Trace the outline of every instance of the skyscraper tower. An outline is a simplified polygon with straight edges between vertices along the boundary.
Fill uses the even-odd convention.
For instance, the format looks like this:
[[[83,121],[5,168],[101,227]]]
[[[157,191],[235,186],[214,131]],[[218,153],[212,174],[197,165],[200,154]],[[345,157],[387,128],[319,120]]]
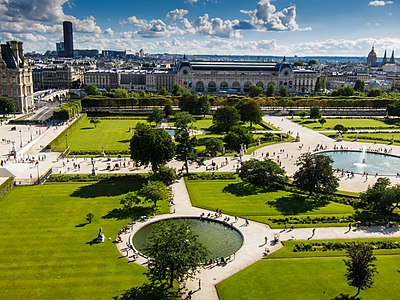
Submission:
[[[383,65],[387,64],[387,54],[386,50],[385,50],[383,59],[381,64]]]
[[[392,50],[392,52],[390,62],[391,64],[395,64],[394,50]]]
[[[64,56],[67,57],[72,57],[74,56],[73,37],[73,32],[72,23],[69,21],[64,21],[63,23],[63,27],[64,45]]]

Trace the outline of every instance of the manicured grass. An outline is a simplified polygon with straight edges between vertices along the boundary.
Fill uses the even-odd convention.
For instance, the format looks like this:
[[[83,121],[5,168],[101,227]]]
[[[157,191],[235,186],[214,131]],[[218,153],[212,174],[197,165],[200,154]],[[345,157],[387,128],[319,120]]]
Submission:
[[[122,294],[129,288],[142,284],[146,279],[143,273],[146,269],[122,258],[113,241],[121,228],[130,222],[131,218],[114,209],[120,208],[119,202],[125,193],[139,187],[132,182],[112,181],[104,182],[76,183],[47,183],[43,185],[31,187],[16,187],[0,201],[0,287],[2,299],[109,299]],[[102,244],[87,244],[96,237],[101,226],[107,240]],[[91,224],[86,224],[85,215],[93,212],[94,218]],[[166,203],[160,203],[159,212],[167,212],[168,208]],[[143,213],[150,204],[137,209],[137,214]]]
[[[302,120],[297,118],[292,120],[308,128],[318,130],[333,130],[335,125],[340,124],[348,128],[360,129],[365,128],[373,129],[374,128],[381,128],[385,129],[392,128],[400,128],[397,126],[387,124],[382,121],[377,119],[361,118],[325,118],[327,122],[326,122],[322,128],[320,123],[316,120],[310,119],[306,119]]]
[[[321,299],[329,300],[342,293],[355,295],[357,289],[347,285],[345,274],[346,269],[342,258],[326,258],[280,259],[268,259],[260,261],[236,274],[217,285],[218,296],[222,300],[248,300],[259,299],[280,300],[285,299],[289,300],[294,299],[298,300]],[[360,296],[365,300],[397,299],[400,292],[400,286],[396,283],[399,279],[399,268],[398,263],[400,255],[387,255],[378,257],[376,264],[379,273],[374,276],[374,285],[370,289],[361,292]]]
[[[100,121],[95,128],[86,116],[79,125],[73,132],[68,134],[68,145],[72,152],[79,151],[101,151],[103,146],[106,151],[129,151],[129,142],[134,133],[137,123],[147,123],[146,119],[140,118],[125,119],[99,118]],[[64,151],[66,144],[66,139],[60,139],[57,144],[52,145],[53,151]],[[131,128],[131,132],[129,132],[129,128]]]
[[[387,144],[391,143],[392,137],[394,134],[394,145],[400,145],[400,132],[392,132],[394,133],[388,132],[359,132],[358,135],[357,141],[359,142],[376,143],[383,144]],[[347,133],[342,135],[344,139],[344,140],[351,141],[355,141],[355,139],[357,135],[357,133]],[[330,133],[325,135],[330,136],[334,137],[337,134]]]
[[[213,211],[217,208],[222,209],[223,213],[245,217],[261,222],[267,223],[272,227],[278,228],[282,225],[270,222],[269,218],[278,217],[287,217],[295,215],[316,217],[325,216],[333,216],[346,217],[354,213],[353,208],[347,205],[332,202],[322,203],[318,203],[304,197],[295,195],[290,192],[280,190],[257,193],[251,188],[242,187],[240,179],[235,180],[213,180],[207,181],[185,180],[193,206],[195,206]],[[296,225],[296,227],[323,226],[336,226],[341,224],[308,224]]]

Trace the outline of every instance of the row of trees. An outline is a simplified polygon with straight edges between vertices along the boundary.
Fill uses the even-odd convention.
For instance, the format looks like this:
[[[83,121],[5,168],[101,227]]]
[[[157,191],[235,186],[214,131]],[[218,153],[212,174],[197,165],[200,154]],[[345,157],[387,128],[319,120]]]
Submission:
[[[11,99],[4,97],[0,97],[0,113],[5,115],[15,113],[18,111],[18,108],[15,102]]]
[[[62,121],[66,121],[74,117],[79,114],[82,110],[82,107],[80,102],[68,102],[64,104],[59,108],[53,111],[53,119],[56,120]]]

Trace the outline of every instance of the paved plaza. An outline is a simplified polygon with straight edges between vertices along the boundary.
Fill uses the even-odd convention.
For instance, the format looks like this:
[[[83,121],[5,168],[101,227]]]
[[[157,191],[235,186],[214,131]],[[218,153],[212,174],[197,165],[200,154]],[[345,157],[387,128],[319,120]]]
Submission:
[[[30,182],[50,169],[57,174],[84,174],[91,173],[94,167],[96,173],[133,173],[148,172],[149,168],[136,168],[128,158],[112,158],[102,157],[94,159],[94,165],[89,158],[59,158],[60,153],[42,152],[45,147],[69,125],[44,127],[1,124],[0,129],[1,136],[0,147],[0,155],[6,169],[15,175],[17,184]],[[219,299],[214,285],[263,258],[266,248],[272,253],[283,246],[279,243],[275,245],[265,244],[265,236],[270,241],[277,235],[281,241],[290,240],[308,240],[312,234],[312,228],[303,228],[291,230],[270,229],[268,225],[250,221],[249,226],[243,226],[246,220],[240,219],[233,225],[241,231],[244,237],[244,244],[231,261],[223,266],[215,266],[202,269],[195,280],[187,282],[184,292],[193,291],[192,299]],[[315,149],[317,145],[330,149],[337,147],[348,149],[362,149],[366,145],[358,142],[337,142],[317,132],[297,124],[288,119],[279,117],[265,116],[263,120],[278,128],[282,133],[289,133],[295,138],[298,132],[300,136],[300,142],[281,143],[268,146],[259,149],[250,155],[244,155],[243,160],[254,158],[263,159],[268,151],[269,157],[282,164],[290,177],[297,170],[295,163],[301,154]],[[192,206],[184,180],[180,179],[172,187],[174,199],[170,214],[157,216],[146,222],[137,222],[131,226],[127,233],[123,235],[123,241],[117,245],[122,254],[126,255],[126,246],[130,241],[133,234],[143,226],[151,222],[175,216],[199,216],[203,211],[206,215],[210,212]],[[396,237],[400,237],[400,232],[397,227],[393,228],[377,227],[363,227],[349,231],[347,227],[338,227],[328,228],[316,228],[315,234],[311,239],[340,239]],[[212,162],[220,166],[217,171],[235,171],[240,164],[238,158],[232,157],[218,157],[205,162],[205,166],[191,165],[190,172],[203,172]],[[367,180],[360,174],[351,179],[341,177],[339,189],[349,191],[359,192],[365,190],[376,181],[377,177],[371,176]],[[367,144],[368,149],[375,151],[382,151],[385,147],[394,154],[400,155],[400,147],[374,144]],[[14,146],[17,153],[17,159],[5,159]],[[143,257],[138,257],[135,262],[145,266],[146,261]],[[172,161],[170,165],[180,169],[182,162]],[[393,183],[400,183],[400,178],[390,178]],[[128,256],[133,255],[132,250],[128,250]],[[201,278],[201,291],[198,283]],[[235,216],[228,216],[233,220]],[[227,216],[223,214],[222,219]]]

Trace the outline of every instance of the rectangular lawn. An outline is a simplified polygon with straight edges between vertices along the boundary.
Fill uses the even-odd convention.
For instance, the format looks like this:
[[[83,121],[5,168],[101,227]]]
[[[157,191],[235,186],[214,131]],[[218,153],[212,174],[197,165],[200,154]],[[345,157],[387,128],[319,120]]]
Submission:
[[[367,118],[325,118],[326,122],[322,128],[320,123],[316,120],[307,118],[303,120],[299,119],[292,119],[305,127],[316,130],[333,130],[335,125],[340,124],[350,129],[352,128],[357,129],[369,129],[378,128],[382,129],[395,128],[399,128],[398,126],[390,125],[382,121],[377,119]]]

